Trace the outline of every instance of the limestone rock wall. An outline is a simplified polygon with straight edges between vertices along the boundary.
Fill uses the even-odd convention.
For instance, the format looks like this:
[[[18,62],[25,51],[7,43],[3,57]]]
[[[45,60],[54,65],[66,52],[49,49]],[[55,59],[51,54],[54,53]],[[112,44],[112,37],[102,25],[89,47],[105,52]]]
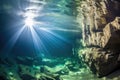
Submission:
[[[76,3],[77,8],[76,9],[78,13],[77,16],[77,20],[82,30],[82,42],[84,47],[81,51],[81,49],[78,50],[78,54],[80,58],[82,54],[83,60],[84,61],[88,64],[92,71],[100,76],[103,76],[108,74],[116,69],[120,67],[120,62],[119,58],[120,54],[120,18],[120,4],[119,0],[76,0],[77,4]]]

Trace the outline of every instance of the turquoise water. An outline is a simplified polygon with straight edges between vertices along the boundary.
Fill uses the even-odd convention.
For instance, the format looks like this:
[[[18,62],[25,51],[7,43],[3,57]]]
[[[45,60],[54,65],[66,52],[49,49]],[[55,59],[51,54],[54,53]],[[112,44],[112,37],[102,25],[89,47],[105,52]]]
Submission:
[[[44,55],[49,57],[53,55],[54,56],[72,56],[72,49],[74,46],[76,38],[81,38],[81,31],[77,24],[74,9],[75,11],[75,2],[71,0],[34,0],[36,1],[28,0],[20,0],[16,1],[12,0],[13,1],[6,0],[2,0],[1,7],[1,17],[2,24],[0,25],[5,27],[1,27],[1,39],[2,37],[1,46],[1,51],[7,55],[9,55],[9,53],[11,53],[17,56],[42,56]]]
[[[97,78],[97,76],[93,75],[89,68],[79,59],[78,59],[76,51],[75,46],[82,46],[82,44],[80,45],[76,45],[76,40],[80,40],[81,38],[81,29],[80,29],[76,20],[77,13],[76,12],[76,4],[74,0],[1,0],[0,3],[0,79],[3,80],[114,80],[118,80],[114,78]]]

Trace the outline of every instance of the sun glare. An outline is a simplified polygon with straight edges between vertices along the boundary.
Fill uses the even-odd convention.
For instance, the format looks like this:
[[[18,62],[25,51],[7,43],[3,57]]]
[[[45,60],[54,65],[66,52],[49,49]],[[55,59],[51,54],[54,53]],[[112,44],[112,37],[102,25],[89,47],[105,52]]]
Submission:
[[[26,18],[28,19],[25,19],[25,25],[28,27],[32,27],[34,24],[34,20],[30,18]]]
[[[33,26],[35,23],[34,18],[38,15],[33,12],[31,11],[33,10],[29,11],[28,11],[24,14],[25,18],[24,22],[26,27],[33,27]]]

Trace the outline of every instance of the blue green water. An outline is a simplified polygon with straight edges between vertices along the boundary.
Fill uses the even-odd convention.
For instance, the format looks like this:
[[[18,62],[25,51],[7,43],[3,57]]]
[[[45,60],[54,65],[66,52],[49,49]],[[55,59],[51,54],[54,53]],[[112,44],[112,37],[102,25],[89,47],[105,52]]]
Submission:
[[[27,0],[1,0],[0,11],[0,45],[0,49],[2,53],[6,53],[6,55],[13,54],[17,56],[21,55],[30,56],[44,55],[45,56],[72,56],[72,49],[74,45],[76,38],[79,38],[80,36],[80,30],[76,22],[75,11],[74,13],[75,7],[75,2],[72,0]],[[33,25],[32,26],[32,27],[29,26]]]
[[[104,78],[98,78],[97,76],[93,75],[89,68],[79,59],[75,56],[77,55],[74,47],[79,47],[83,44],[76,45],[76,41],[77,39],[79,43],[80,42],[81,36],[81,30],[76,20],[77,13],[76,12],[76,4],[75,0],[0,0],[0,80],[111,80],[113,79],[102,77]],[[114,80],[117,80],[117,78],[114,78]]]

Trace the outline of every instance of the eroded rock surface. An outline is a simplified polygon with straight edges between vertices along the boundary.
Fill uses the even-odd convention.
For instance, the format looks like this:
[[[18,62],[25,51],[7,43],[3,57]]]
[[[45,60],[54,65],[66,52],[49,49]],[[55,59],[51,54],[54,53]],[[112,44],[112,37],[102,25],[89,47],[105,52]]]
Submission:
[[[120,56],[120,20],[120,2],[117,0],[83,0],[81,1],[75,0],[78,1],[77,8],[78,15],[77,16],[77,20],[82,30],[82,38],[81,42],[83,43],[83,50],[79,49],[78,52],[79,57],[82,57],[84,62],[86,62],[93,72],[99,76],[104,76],[110,73],[119,68],[120,68],[119,56]]]

